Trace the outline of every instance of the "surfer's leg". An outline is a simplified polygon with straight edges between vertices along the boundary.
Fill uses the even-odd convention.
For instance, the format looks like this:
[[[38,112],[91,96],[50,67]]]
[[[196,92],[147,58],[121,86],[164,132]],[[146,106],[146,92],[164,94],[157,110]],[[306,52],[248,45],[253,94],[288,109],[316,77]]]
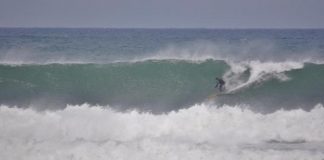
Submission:
[[[222,92],[224,89],[224,85],[221,84],[219,87],[219,90]]]

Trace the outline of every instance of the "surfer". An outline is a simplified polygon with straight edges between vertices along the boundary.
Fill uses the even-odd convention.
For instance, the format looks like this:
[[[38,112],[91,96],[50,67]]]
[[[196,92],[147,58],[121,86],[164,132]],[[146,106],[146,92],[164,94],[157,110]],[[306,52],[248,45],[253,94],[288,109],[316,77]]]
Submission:
[[[219,91],[222,92],[223,91],[225,87],[224,88],[225,82],[223,79],[216,77],[217,83],[215,87],[215,88],[219,88]]]

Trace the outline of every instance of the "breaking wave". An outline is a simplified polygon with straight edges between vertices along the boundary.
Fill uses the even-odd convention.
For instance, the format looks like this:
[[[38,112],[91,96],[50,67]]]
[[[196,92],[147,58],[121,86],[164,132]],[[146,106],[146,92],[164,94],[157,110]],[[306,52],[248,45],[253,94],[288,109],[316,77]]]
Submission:
[[[264,114],[256,113],[242,106],[224,106],[220,107],[204,104],[198,104],[189,108],[158,115],[145,112],[139,112],[134,110],[125,112],[118,112],[108,106],[92,106],[86,104],[79,106],[69,106],[63,110],[39,112],[32,109],[11,108],[0,106],[0,115],[1,129],[0,154],[2,158],[7,160],[16,159],[109,159],[198,159],[304,159],[321,159],[324,155],[324,125],[324,108],[320,103],[309,112],[298,109],[289,111],[279,110],[270,114]]]
[[[281,108],[290,109],[300,107],[309,110],[309,106],[313,106],[318,103],[323,103],[323,92],[324,66],[320,64],[289,62],[263,62],[259,61],[231,62],[216,60],[209,60],[198,62],[179,60],[148,60],[141,62],[126,62],[103,64],[47,64],[39,65],[35,64],[29,65],[0,65],[0,103],[12,106],[37,106],[41,109],[58,109],[63,108],[68,104],[81,104],[85,103],[105,105],[110,105],[123,110],[140,106],[142,110],[157,112],[166,112],[179,109],[203,102],[211,95],[218,92],[215,88],[215,77],[222,77],[226,82],[226,92],[231,93],[231,96],[223,96],[213,100],[217,105],[230,104],[246,104],[256,106],[265,106],[261,110],[274,111]],[[44,108],[44,106],[56,106],[56,108]]]
[[[158,160],[172,159],[235,160],[239,159],[254,160],[266,159],[323,160],[324,154],[324,83],[323,30],[224,30],[202,29],[100,29],[0,28],[0,158],[6,160],[34,160],[52,159],[75,160],[111,159],[122,160],[131,159]],[[215,77],[221,77],[226,81],[225,92],[220,93],[215,87]]]

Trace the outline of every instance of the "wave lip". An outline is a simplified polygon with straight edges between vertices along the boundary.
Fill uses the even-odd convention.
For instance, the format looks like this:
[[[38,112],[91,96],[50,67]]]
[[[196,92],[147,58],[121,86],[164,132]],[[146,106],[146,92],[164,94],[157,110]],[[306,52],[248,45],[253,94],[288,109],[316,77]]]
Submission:
[[[10,159],[17,159],[25,157],[29,159],[36,159],[53,157],[67,159],[75,159],[80,158],[89,159],[99,155],[103,158],[110,158],[123,159],[133,154],[146,159],[159,158],[167,158],[171,155],[189,158],[188,152],[195,153],[194,157],[199,156],[209,159],[216,155],[222,155],[232,159],[239,155],[251,159],[251,154],[259,158],[270,159],[273,152],[291,159],[296,158],[317,159],[324,154],[322,149],[312,150],[309,145],[316,143],[323,148],[324,134],[324,109],[321,103],[309,112],[298,110],[286,111],[282,110],[269,114],[254,113],[248,109],[243,109],[238,106],[224,106],[219,108],[204,104],[196,105],[189,108],[158,115],[134,111],[124,112],[117,112],[111,109],[98,106],[90,106],[86,104],[80,106],[69,106],[64,110],[40,112],[29,109],[9,108],[5,106],[0,107],[1,134],[0,151],[1,156]],[[304,140],[301,144],[293,149],[295,144],[284,144],[292,146],[290,150],[280,149],[279,145],[270,147],[267,143],[272,140],[290,142]],[[301,155],[298,158],[293,154]]]

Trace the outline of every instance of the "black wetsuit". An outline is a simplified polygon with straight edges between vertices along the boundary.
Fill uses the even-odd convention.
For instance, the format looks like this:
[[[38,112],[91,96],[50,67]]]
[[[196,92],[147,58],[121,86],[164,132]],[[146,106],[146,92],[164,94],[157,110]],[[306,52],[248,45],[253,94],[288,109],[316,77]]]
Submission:
[[[215,87],[215,88],[219,88],[220,91],[223,91],[225,83],[225,81],[219,78],[216,78],[217,82],[218,81]]]

